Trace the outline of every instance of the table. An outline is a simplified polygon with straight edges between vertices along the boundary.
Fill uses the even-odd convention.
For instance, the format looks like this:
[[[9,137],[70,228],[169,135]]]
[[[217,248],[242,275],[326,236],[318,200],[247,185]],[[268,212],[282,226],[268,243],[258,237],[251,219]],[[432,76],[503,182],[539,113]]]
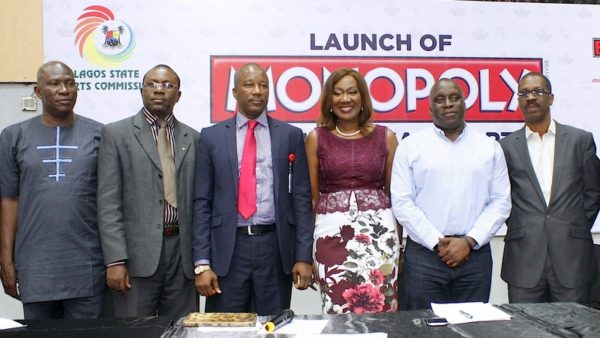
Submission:
[[[362,333],[383,332],[388,333],[388,338],[405,337],[464,337],[491,337],[495,338],[536,337],[560,337],[564,338],[587,337],[600,337],[600,310],[575,303],[546,303],[542,304],[506,304],[498,307],[512,315],[513,319],[509,321],[481,322],[456,325],[450,325],[443,327],[427,327],[421,319],[434,316],[432,310],[414,311],[402,311],[395,313],[360,315],[351,314],[345,315],[317,316],[297,316],[306,319],[317,319],[328,318],[329,322],[322,333]],[[199,337],[206,337],[206,333],[199,333],[189,329],[180,330],[173,333],[172,337],[194,338]],[[248,333],[235,334],[229,333],[225,337],[251,337]],[[267,337],[264,335],[253,335],[257,337]],[[285,335],[274,335],[279,338]],[[210,335],[216,337],[220,335]]]
[[[560,337],[564,338],[579,337],[600,337],[600,310],[575,303],[547,303],[543,304],[505,304],[498,307],[514,316],[512,321],[483,322],[454,325],[443,327],[428,327],[420,319],[433,316],[432,310],[412,311],[403,311],[391,314],[298,316],[305,319],[330,319],[323,333],[355,333],[386,332],[390,338],[401,337],[490,337],[496,338],[537,337]],[[103,337],[115,338],[126,337],[160,337],[172,321],[162,317],[149,317],[133,319],[117,319],[113,318],[81,320],[48,320],[44,321],[26,320],[18,320],[29,326],[25,328],[0,332],[0,338],[11,337],[47,337],[82,337],[86,338]],[[174,325],[167,336],[187,338],[208,337],[208,335]],[[211,334],[210,336],[243,337],[252,337],[248,333]],[[286,337],[273,334],[268,336],[253,335],[257,337]]]
[[[21,338],[133,338],[160,337],[163,332],[172,322],[169,318],[161,317],[144,317],[142,318],[125,319],[117,318],[83,319],[64,319],[42,320],[16,320],[19,322],[27,325],[27,327],[3,331],[0,331],[0,338],[16,337]]]

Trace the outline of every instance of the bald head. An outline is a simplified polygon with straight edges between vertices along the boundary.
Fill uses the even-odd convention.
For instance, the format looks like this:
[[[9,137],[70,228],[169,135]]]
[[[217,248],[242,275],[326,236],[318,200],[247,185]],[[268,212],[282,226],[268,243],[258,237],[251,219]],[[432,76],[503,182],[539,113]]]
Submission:
[[[269,80],[266,73],[262,67],[255,63],[244,64],[235,74],[234,79],[234,87],[232,92],[237,102],[238,111],[249,119],[256,119],[266,108],[269,96]]]
[[[64,63],[59,61],[50,61],[40,66],[37,72],[37,84],[40,85],[41,81],[47,77],[49,73],[63,73],[70,74],[72,78],[74,75],[72,69]]]
[[[234,87],[238,89],[241,83],[242,74],[249,72],[257,72],[266,74],[262,67],[256,63],[248,63],[239,68],[234,75]]]
[[[461,88],[454,80],[444,78],[437,81],[432,88],[429,96],[430,106],[430,110],[433,122],[439,129],[443,130],[448,138],[454,141],[462,131],[464,127],[464,116],[466,108],[463,96],[463,92]]]
[[[43,108],[42,117],[44,122],[51,125],[61,125],[71,122],[74,116],[74,108],[77,98],[77,86],[72,69],[65,64],[59,61],[50,61],[41,66],[37,73],[37,83],[34,89],[35,93],[41,100],[43,104]]]
[[[455,87],[460,94],[460,96],[464,98],[464,94],[461,87],[453,80],[448,78],[442,78],[435,82],[435,83],[431,88],[429,96],[430,102],[435,98],[435,95],[439,89],[440,86],[448,86]]]

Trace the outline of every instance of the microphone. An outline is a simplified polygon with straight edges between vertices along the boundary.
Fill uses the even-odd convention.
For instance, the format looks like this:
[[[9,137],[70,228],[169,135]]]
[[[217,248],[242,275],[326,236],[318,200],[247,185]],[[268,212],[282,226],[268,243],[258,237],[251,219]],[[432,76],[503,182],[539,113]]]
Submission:
[[[264,327],[267,332],[272,332],[287,324],[293,320],[295,314],[294,313],[291,309],[286,309],[282,311],[282,312],[265,323]]]

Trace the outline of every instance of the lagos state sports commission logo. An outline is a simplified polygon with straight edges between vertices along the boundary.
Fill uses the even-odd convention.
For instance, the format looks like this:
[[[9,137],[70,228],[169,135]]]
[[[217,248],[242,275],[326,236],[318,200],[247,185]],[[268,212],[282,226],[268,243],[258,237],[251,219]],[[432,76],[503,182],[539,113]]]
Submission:
[[[103,6],[94,5],[84,8],[84,13],[77,18],[77,23],[74,30],[76,35],[75,39],[75,43],[82,58],[86,59],[89,63],[104,67],[114,67],[120,64],[129,58],[132,54],[136,44],[134,32],[128,24],[121,20],[117,20],[111,10]]]

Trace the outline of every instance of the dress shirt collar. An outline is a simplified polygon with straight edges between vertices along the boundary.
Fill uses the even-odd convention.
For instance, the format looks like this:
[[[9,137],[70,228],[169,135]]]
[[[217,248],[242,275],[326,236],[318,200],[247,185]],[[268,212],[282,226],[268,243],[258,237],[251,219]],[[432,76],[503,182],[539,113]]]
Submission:
[[[552,118],[547,132],[547,133],[552,135],[555,136],[556,134],[556,125],[554,120]],[[532,131],[529,127],[530,126],[525,125],[525,133],[526,139],[529,139],[534,134],[539,136],[539,134],[535,132]]]
[[[460,134],[456,139],[455,141],[451,141],[445,134],[444,130],[440,129],[436,125],[432,123],[432,127],[435,134],[447,141],[454,142],[456,142],[460,140],[464,135],[468,133],[468,126],[465,121],[464,123],[464,127]]]
[[[159,118],[144,107],[145,108],[143,108],[146,121],[152,126],[153,125],[157,125],[158,127],[158,122]],[[175,119],[173,114],[169,114],[165,119],[167,122],[167,126],[170,130],[174,127],[174,123]]]
[[[238,112],[236,115],[236,125],[238,129],[241,128],[246,125],[249,120],[249,119],[242,114],[242,113]],[[262,112],[256,119],[259,125],[266,127],[268,126],[268,121],[267,116],[265,112]]]

